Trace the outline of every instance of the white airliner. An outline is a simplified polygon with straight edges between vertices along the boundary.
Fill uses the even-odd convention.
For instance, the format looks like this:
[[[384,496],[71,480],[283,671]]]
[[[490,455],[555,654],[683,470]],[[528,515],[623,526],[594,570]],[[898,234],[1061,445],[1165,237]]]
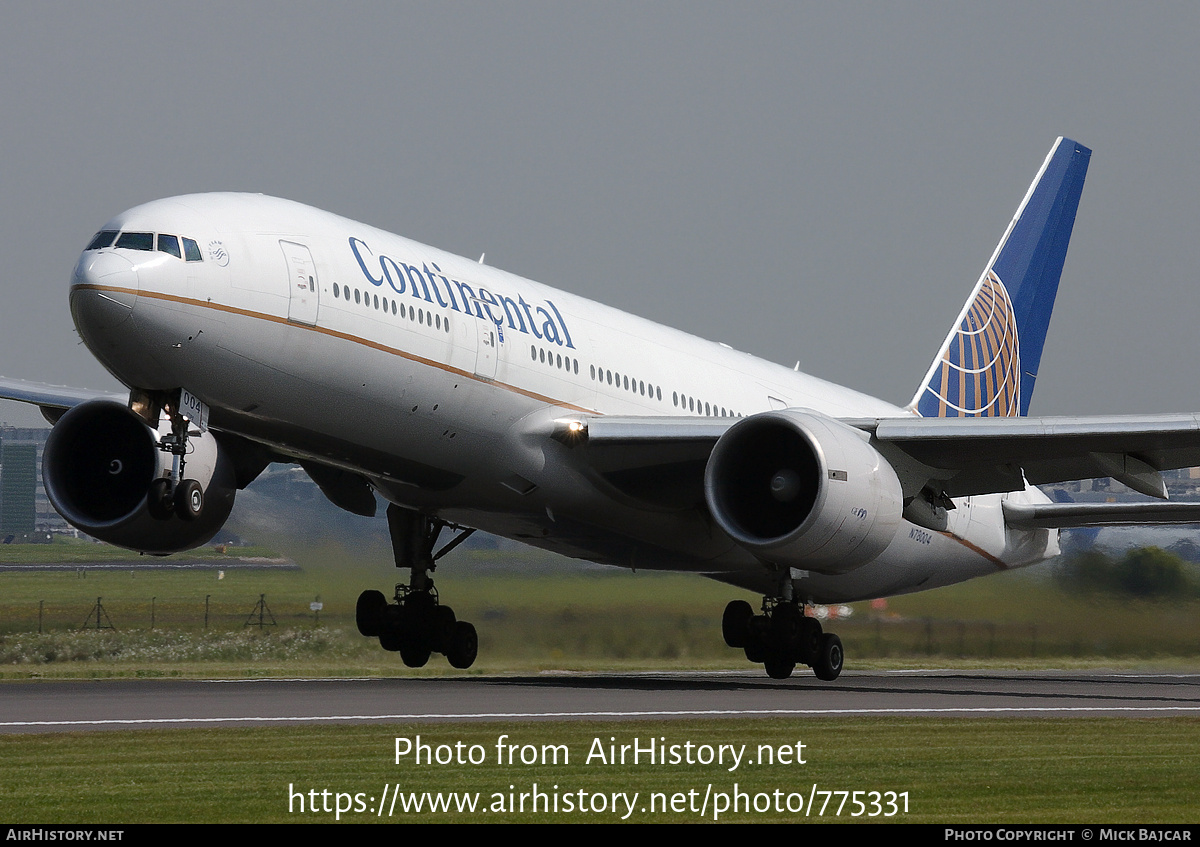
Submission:
[[[723,637],[778,679],[807,663],[821,679],[835,679],[844,663],[841,641],[804,612],[806,604],[850,601],[921,590],[1044,560],[1058,553],[1058,526],[1196,521],[1200,510],[1190,504],[1051,504],[1033,484],[1106,475],[1165,500],[1162,469],[1200,464],[1200,418],[1025,418],[1091,151],[1062,137],[1055,144],[908,406],[902,408],[511,274],[300,204],[253,194],[199,194],[154,201],[117,215],[87,244],[69,285],[72,317],[88,349],[131,391],[119,397],[0,379],[0,397],[36,403],[55,425],[43,455],[48,497],[67,520],[92,536],[136,550],[165,554],[209,541],[229,515],[235,495],[271,462],[299,462],[335,505],[374,515],[377,495],[386,500],[396,565],[412,572],[390,600],[374,589],[361,594],[358,627],[414,667],[443,652],[454,667],[469,667],[476,655],[476,630],[441,603],[431,578],[435,562],[476,528],[583,559],[626,567],[694,572],[765,595],[760,613],[738,599],[724,610]],[[438,550],[443,529],[454,536]]]

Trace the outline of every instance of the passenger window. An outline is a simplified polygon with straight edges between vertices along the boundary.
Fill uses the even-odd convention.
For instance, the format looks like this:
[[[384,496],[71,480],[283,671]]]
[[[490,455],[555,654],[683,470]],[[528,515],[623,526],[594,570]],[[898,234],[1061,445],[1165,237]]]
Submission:
[[[190,238],[182,237],[185,258],[187,262],[199,262],[203,261],[201,252],[197,242]]]
[[[338,283],[333,283],[333,294],[335,298],[340,298],[340,291]]]
[[[115,247],[143,251],[152,251],[154,244],[154,234],[147,232],[123,232],[117,240]]]
[[[115,231],[100,231],[94,237],[85,250],[96,250],[105,248],[111,246],[118,233]]]

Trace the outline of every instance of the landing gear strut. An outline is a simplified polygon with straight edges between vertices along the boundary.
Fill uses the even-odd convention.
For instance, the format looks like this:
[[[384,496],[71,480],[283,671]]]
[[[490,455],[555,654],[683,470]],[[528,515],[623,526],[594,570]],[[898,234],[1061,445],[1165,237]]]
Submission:
[[[818,619],[805,615],[803,607],[792,599],[766,597],[763,602],[762,614],[755,615],[749,603],[743,600],[731,601],[726,607],[722,620],[722,632],[728,646],[743,649],[748,660],[764,664],[767,674],[774,679],[785,679],[791,676],[797,664],[809,665],[820,680],[831,681],[839,677],[844,661],[844,651],[839,637],[831,633],[824,633]]]
[[[388,506],[387,515],[396,567],[411,569],[410,583],[396,585],[393,603],[389,603],[381,591],[365,590],[359,597],[356,609],[356,621],[361,635],[378,638],[383,649],[400,653],[402,661],[409,667],[423,667],[434,652],[442,653],[454,668],[468,669],[477,657],[478,640],[473,624],[458,620],[450,607],[441,604],[431,576],[437,560],[462,543],[473,531],[393,505]],[[446,527],[459,533],[438,551],[433,552],[439,536]]]
[[[200,482],[184,477],[189,435],[190,420],[178,410],[176,403],[163,404],[171,420],[171,432],[161,438],[158,444],[159,451],[173,455],[172,466],[169,476],[156,479],[151,483],[147,498],[147,505],[150,515],[157,520],[168,520],[173,514],[186,521],[195,521],[202,515],[204,507],[204,489]]]

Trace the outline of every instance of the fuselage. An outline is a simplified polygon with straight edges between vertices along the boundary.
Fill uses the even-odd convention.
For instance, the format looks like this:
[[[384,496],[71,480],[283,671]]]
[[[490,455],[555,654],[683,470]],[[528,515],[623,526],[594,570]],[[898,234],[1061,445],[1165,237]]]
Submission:
[[[627,567],[689,570],[757,590],[769,590],[779,577],[712,523],[702,509],[653,509],[606,491],[570,447],[546,436],[557,419],[573,415],[742,417],[773,409],[806,408],[834,418],[883,418],[908,414],[895,405],[552,288],[304,205],[259,195],[201,194],[150,202],[114,217],[80,259],[72,279],[71,308],[84,342],[125,385],[149,391],[185,387],[212,407],[211,426],[267,445],[283,456],[315,461],[362,475],[388,501],[576,557]],[[815,601],[831,602],[913,591],[1041,560],[1058,553],[1055,533],[1006,531],[1000,497],[1041,498],[1032,490],[958,500],[946,531],[936,532],[903,522],[890,546],[877,559],[845,575],[800,574],[805,591]]]

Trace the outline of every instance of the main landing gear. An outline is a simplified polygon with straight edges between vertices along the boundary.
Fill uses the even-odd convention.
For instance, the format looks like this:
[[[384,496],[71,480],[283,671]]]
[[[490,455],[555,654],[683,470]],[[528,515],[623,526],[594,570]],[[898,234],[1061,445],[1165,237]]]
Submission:
[[[204,488],[197,480],[184,478],[185,458],[188,452],[188,429],[190,421],[176,409],[170,409],[171,433],[162,437],[157,445],[160,451],[171,454],[173,458],[170,476],[155,479],[151,484],[147,498],[147,508],[151,516],[158,520],[168,520],[173,514],[188,522],[198,520],[204,509]]]
[[[764,664],[768,676],[775,679],[785,679],[791,676],[797,664],[809,665],[820,680],[832,681],[838,677],[843,667],[844,653],[840,637],[831,633],[823,633],[820,623],[816,618],[806,616],[802,606],[794,600],[768,597],[763,600],[763,613],[755,615],[750,604],[743,600],[733,600],[726,606],[722,621],[722,632],[728,646],[743,649],[749,661]]]
[[[462,528],[392,504],[386,509],[396,567],[412,569],[410,583],[396,585],[393,603],[389,603],[382,592],[374,590],[363,591],[357,602],[356,621],[361,635],[378,638],[383,649],[400,653],[403,663],[410,667],[423,667],[434,652],[443,653],[454,668],[468,669],[476,659],[478,645],[476,630],[472,624],[457,620],[451,607],[441,604],[431,576],[438,560],[465,540],[475,530]],[[441,531],[447,527],[458,531],[457,535],[435,554],[434,549]]]

